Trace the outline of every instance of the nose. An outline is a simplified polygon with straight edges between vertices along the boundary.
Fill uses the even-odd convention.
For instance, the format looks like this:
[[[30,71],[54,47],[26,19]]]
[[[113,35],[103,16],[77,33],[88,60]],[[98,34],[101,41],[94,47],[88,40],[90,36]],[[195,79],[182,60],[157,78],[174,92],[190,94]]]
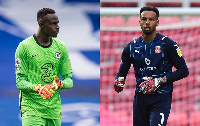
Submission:
[[[147,19],[146,22],[146,24],[149,24],[149,19]]]
[[[61,27],[58,25],[55,27],[58,29]]]

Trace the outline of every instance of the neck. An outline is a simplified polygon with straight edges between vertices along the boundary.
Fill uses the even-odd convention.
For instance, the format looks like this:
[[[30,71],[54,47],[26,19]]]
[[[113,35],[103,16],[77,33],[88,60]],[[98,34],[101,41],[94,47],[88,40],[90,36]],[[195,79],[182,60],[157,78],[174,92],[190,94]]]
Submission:
[[[157,33],[155,32],[151,33],[153,34],[147,35],[143,34],[142,38],[144,42],[148,43],[149,42],[155,38]]]
[[[41,30],[38,30],[37,34],[36,32],[36,38],[39,43],[40,44],[46,46],[48,46],[50,43],[51,37],[44,34],[39,31]]]

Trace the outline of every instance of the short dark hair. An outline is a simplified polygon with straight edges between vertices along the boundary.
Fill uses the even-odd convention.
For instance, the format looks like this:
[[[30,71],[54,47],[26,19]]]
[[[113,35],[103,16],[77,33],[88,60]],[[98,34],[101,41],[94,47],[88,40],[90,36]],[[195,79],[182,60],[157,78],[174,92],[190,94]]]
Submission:
[[[152,6],[148,5],[150,6],[142,7],[140,10],[140,15],[141,17],[141,13],[144,11],[152,11],[156,13],[158,19],[159,15],[159,11],[156,7]]]
[[[44,17],[48,14],[54,14],[55,12],[53,9],[49,8],[44,8],[40,9],[37,13],[37,21],[38,21]]]

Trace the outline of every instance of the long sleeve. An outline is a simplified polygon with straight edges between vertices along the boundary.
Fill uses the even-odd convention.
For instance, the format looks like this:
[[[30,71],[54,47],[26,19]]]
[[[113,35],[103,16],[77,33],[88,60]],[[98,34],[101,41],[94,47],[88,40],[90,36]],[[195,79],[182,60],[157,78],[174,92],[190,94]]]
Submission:
[[[72,71],[72,68],[68,52],[65,44],[64,43],[62,47],[63,54],[61,55],[63,55],[60,67],[60,73],[63,79],[64,85],[63,89],[69,89],[73,87]]]
[[[68,75],[63,76],[63,79],[64,85],[63,89],[69,89],[73,87],[73,82],[72,75],[70,74]]]
[[[27,92],[34,92],[34,90],[33,90],[35,85],[37,84],[33,84],[27,81],[27,76],[25,75],[17,74],[16,77],[16,85],[19,90]]]
[[[28,69],[27,56],[27,51],[25,47],[24,47],[22,43],[20,43],[16,51],[15,56],[15,67],[16,81],[16,85],[19,90],[29,92],[29,91],[33,92],[33,87],[36,85],[34,84],[33,84],[27,81],[28,79],[28,71],[27,73]]]
[[[120,67],[118,72],[115,78],[116,81],[118,78],[119,77],[124,77],[126,80],[126,77],[130,68],[131,64],[130,49],[129,51],[130,44],[128,44],[124,49],[122,53]]]
[[[177,70],[171,73],[166,74],[167,80],[169,82],[173,82],[179,80],[188,76],[189,74],[189,72],[187,66],[183,57],[181,53],[180,49],[177,44],[177,43],[174,42],[174,44],[172,41],[168,41],[170,42],[167,42],[167,48],[166,46],[167,50],[166,51],[168,55],[168,57],[170,60],[172,64]]]

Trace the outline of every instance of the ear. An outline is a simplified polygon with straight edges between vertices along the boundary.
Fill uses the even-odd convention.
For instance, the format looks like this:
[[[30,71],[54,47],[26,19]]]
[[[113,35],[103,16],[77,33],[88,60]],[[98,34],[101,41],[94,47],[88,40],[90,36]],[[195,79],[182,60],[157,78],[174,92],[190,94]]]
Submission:
[[[159,19],[157,19],[157,23],[156,26],[160,25],[159,24]]]
[[[44,27],[44,24],[42,20],[40,19],[38,22],[39,27],[42,28]]]
[[[140,24],[141,20],[138,21],[140,26],[141,26],[141,22]]]

